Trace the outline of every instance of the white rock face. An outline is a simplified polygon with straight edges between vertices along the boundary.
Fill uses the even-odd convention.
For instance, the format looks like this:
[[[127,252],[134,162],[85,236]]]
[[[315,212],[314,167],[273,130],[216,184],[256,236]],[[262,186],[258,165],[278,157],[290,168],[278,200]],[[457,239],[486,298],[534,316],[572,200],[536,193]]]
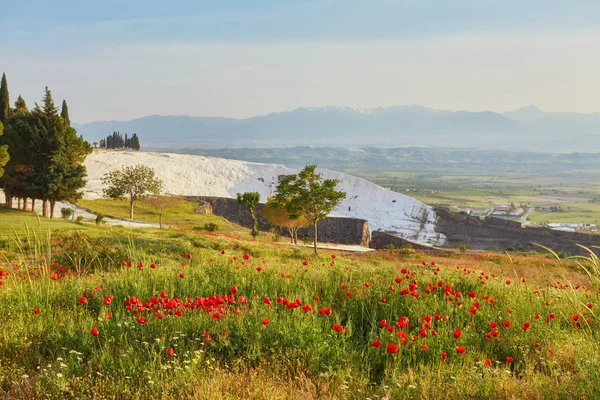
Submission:
[[[180,195],[214,196],[234,198],[236,194],[251,191],[260,192],[262,202],[272,195],[278,182],[278,176],[296,173],[300,170],[274,164],[264,164],[202,156],[168,153],[113,151],[95,150],[85,161],[88,173],[88,182],[83,196],[88,199],[99,199],[102,195],[102,187],[101,178],[105,173],[122,166],[129,166],[140,164],[153,168],[158,176],[165,181],[165,192]],[[426,245],[443,244],[445,237],[435,231],[436,215],[432,208],[410,197],[383,188],[366,180],[326,169],[317,169],[326,178],[331,178],[340,180],[338,188],[347,193],[347,197],[331,215],[367,219],[371,230],[391,231],[403,237]]]

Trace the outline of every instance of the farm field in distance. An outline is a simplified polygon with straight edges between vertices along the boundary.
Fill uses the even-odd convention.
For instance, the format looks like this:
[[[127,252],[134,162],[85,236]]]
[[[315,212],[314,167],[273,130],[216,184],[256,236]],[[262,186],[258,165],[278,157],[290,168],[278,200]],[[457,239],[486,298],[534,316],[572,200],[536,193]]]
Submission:
[[[600,223],[600,180],[597,175],[591,174],[577,177],[567,176],[549,177],[523,173],[508,173],[502,176],[476,175],[456,175],[434,174],[427,172],[396,173],[392,172],[368,172],[354,171],[356,175],[362,177],[380,185],[405,194],[433,206],[446,207],[457,211],[468,208],[491,208],[496,205],[515,203],[516,207],[520,205],[529,207],[528,221],[539,223],[579,223],[596,224]],[[549,209],[554,206],[561,210],[556,212],[537,210],[537,208]]]

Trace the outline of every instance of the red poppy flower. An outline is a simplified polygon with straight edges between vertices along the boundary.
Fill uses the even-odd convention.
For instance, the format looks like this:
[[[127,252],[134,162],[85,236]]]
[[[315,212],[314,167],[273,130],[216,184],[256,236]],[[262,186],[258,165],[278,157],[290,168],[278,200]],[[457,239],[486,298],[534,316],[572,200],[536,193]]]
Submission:
[[[98,336],[99,334],[99,333],[98,329],[94,327],[94,328],[91,329],[90,332],[93,336]]]
[[[183,273],[180,273],[178,276],[183,279],[185,277]]]
[[[143,324],[147,322],[147,319],[141,316],[137,318],[137,322],[140,324]]]
[[[503,324],[505,327],[509,327],[511,326],[511,322],[509,321],[504,321]]]
[[[514,358],[512,357],[506,357],[506,362],[508,363],[512,363],[514,362]]]
[[[263,303],[267,305],[271,305],[272,304],[271,300],[267,297],[264,297],[263,302]]]
[[[171,357],[175,356],[174,355],[174,351],[173,348],[168,348],[167,350],[167,354]]]
[[[349,297],[353,294],[349,291],[347,293],[346,291],[346,296]]]
[[[260,266],[255,269],[259,272],[263,271],[262,270],[262,266],[261,268]]]
[[[232,286],[230,289],[230,293],[232,294],[236,294],[237,292],[237,288],[236,286]]]
[[[319,314],[326,315],[331,315],[331,308],[320,308],[319,310]]]
[[[187,253],[186,256],[188,259],[192,259],[192,254],[191,253]]]
[[[250,257],[250,255],[246,253],[243,254],[243,259],[246,260],[248,260]]]
[[[454,338],[459,339],[461,337],[462,333],[462,331],[461,330],[457,328],[454,332],[453,334]]]
[[[308,260],[307,262],[306,260],[302,262],[302,265],[307,266],[308,264]]]
[[[381,346],[382,342],[379,340],[374,340],[371,345],[371,347],[374,347],[378,348]]]
[[[370,283],[369,282],[365,282],[364,285],[364,287],[369,288],[370,287]]]
[[[33,310],[33,313],[36,315],[38,315],[40,312],[41,311],[37,308]]]
[[[495,328],[499,325],[496,322],[492,321],[489,324],[489,325],[491,328]]]
[[[425,344],[421,345],[420,344],[420,349],[423,350],[428,350],[428,346]]]
[[[456,349],[457,353],[462,354],[466,353],[467,352],[466,348],[465,348],[461,346],[457,346]]]
[[[80,297],[78,300],[79,303],[84,304],[88,302],[87,298],[85,297]]]
[[[392,343],[391,343],[387,345],[387,351],[392,354],[394,354],[398,352],[398,346]]]
[[[152,263],[150,266],[150,268],[155,269],[157,267],[156,264]]]
[[[441,354],[441,358],[445,360],[447,358],[447,354],[446,352],[442,352]]]
[[[579,320],[579,315],[574,315],[573,317],[572,315],[572,319],[575,323],[576,322]]]
[[[340,325],[337,324],[332,327],[332,330],[340,333],[343,332],[343,327]]]
[[[266,318],[265,317],[262,321],[262,323],[264,326],[268,326],[270,323],[270,321]]]
[[[525,331],[529,329],[531,325],[529,322],[524,322],[523,326],[522,327],[523,330]]]
[[[490,360],[488,359],[487,359],[484,361],[485,365],[486,365],[490,367],[492,366],[492,364]]]

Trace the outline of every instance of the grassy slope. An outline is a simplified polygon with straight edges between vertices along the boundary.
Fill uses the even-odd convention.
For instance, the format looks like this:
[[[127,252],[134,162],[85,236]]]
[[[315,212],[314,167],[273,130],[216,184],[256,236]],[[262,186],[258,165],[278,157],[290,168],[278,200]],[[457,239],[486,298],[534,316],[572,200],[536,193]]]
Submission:
[[[38,217],[32,212],[9,209],[0,206],[0,237],[5,237],[14,236],[15,233],[20,234],[25,234],[28,230],[33,231],[37,234],[43,233],[49,230],[53,231],[68,230],[84,230],[87,228],[64,220],[56,219],[51,220],[46,218]]]
[[[203,227],[205,223],[216,223],[219,227],[219,231],[241,233],[247,231],[243,227],[233,224],[220,217],[212,215],[196,214],[194,212],[198,205],[194,202],[181,200],[164,211],[163,216],[163,224],[188,229],[198,226]],[[129,218],[129,205],[127,200],[116,201],[114,200],[103,199],[101,200],[79,200],[78,204],[97,213],[123,218]],[[136,202],[134,209],[134,219],[145,222],[159,223],[159,216],[154,208],[143,202]]]
[[[364,254],[338,254],[334,260],[326,250],[317,259],[306,249],[244,237],[183,231],[88,229],[84,236],[65,234],[51,238],[53,260],[70,268],[3,267],[10,275],[2,278],[0,326],[11,326],[0,331],[0,394],[12,398],[59,398],[67,396],[121,398],[279,398],[439,398],[442,392],[446,398],[597,398],[600,388],[597,365],[600,357],[598,321],[583,304],[599,303],[598,292],[547,287],[548,282],[590,283],[573,269],[543,258],[513,257],[495,254],[459,255],[448,258],[434,258],[414,252],[401,251]],[[132,295],[145,302],[164,291],[170,299],[229,294],[232,286],[237,288],[235,303],[226,306],[218,320],[212,312],[183,308],[183,316],[166,315],[157,320],[154,310],[134,314],[123,305]],[[301,299],[303,305],[332,308],[331,316],[296,308],[288,309],[275,298]],[[402,346],[395,323],[407,315],[415,328],[406,328],[408,343]],[[31,265],[40,265],[34,256],[14,247],[3,253],[12,260],[32,259]],[[425,338],[419,339],[423,316],[438,314],[449,318],[434,321]],[[486,339],[490,320],[500,323],[498,338]],[[418,281],[417,297],[398,293],[414,280]],[[571,315],[590,318],[591,330],[583,322],[576,331]],[[462,293],[462,297],[440,293],[445,284]],[[387,343],[399,344],[400,350],[395,356],[386,351]],[[395,331],[389,334],[379,324],[384,318]],[[544,320],[551,311],[558,316],[548,324]],[[370,347],[375,338],[383,342],[381,348]],[[455,346],[465,346],[467,354],[457,354]],[[102,303],[108,294],[115,297],[108,306]],[[334,324],[343,326],[343,334],[331,330]],[[140,314],[149,320],[142,325],[136,321]],[[428,282],[439,289],[428,295]],[[470,315],[476,301],[481,303],[475,315]],[[532,324],[527,332],[520,327],[525,321]],[[96,338],[89,333],[94,326],[100,332]],[[121,261],[132,261],[132,267],[121,267]],[[455,329],[462,329],[462,337],[454,338]],[[271,298],[273,305],[264,305],[263,297]],[[89,298],[85,305],[77,300],[82,296]],[[440,357],[443,350],[449,355],[446,361]],[[514,357],[515,363],[506,363],[507,356]],[[500,324],[511,320],[511,328]],[[491,359],[492,368],[482,362]],[[49,277],[58,272],[58,281]]]

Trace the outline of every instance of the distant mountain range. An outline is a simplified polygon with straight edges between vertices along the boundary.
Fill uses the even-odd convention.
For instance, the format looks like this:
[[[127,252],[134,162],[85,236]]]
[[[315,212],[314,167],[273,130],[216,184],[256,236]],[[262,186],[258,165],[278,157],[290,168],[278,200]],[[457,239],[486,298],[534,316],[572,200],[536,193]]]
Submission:
[[[436,146],[510,150],[561,152],[600,152],[600,113],[586,114],[563,112],[545,112],[532,106],[505,113],[436,110],[416,105],[362,109],[343,107],[303,108],[244,119],[213,117],[167,116],[148,116],[128,121],[101,121],[75,126],[88,142],[96,142],[114,131],[131,134],[138,133],[143,150],[234,147],[261,147],[311,145],[360,146],[366,145],[387,147],[394,146]]]

